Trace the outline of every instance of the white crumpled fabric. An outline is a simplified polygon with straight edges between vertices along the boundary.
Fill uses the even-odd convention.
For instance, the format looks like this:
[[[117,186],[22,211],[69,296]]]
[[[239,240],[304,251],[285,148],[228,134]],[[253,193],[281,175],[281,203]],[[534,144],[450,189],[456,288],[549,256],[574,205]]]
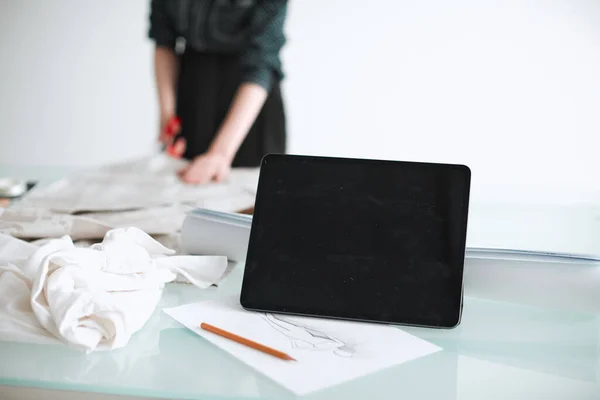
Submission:
[[[200,288],[206,288],[218,281],[227,270],[227,258],[222,256],[178,256],[138,228],[122,228],[109,231],[101,242],[86,248],[76,247],[69,236],[47,241],[40,247],[0,233],[0,340],[39,343],[63,342],[86,351],[117,349],[126,345],[133,334],[143,327],[157,306],[166,283],[176,280],[186,281]]]

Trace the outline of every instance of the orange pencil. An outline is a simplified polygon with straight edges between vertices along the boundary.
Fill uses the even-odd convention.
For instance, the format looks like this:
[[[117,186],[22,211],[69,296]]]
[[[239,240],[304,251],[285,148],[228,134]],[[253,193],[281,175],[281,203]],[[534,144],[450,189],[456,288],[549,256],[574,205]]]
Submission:
[[[206,323],[201,323],[200,327],[203,329],[223,337],[234,341],[265,353],[276,357],[284,360],[297,361],[287,354],[282,352],[234,334],[211,325]]]

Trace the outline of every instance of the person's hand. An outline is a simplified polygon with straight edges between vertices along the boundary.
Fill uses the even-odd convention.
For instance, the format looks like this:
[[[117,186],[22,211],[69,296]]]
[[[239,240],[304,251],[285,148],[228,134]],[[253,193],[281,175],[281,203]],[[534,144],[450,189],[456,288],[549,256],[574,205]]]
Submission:
[[[179,120],[173,113],[167,112],[161,112],[159,127],[159,140],[163,145],[168,146],[172,145],[174,137],[178,134],[181,128]]]
[[[167,146],[167,147],[166,151],[168,155],[175,158],[179,158],[183,157],[184,154],[186,149],[187,144],[185,138],[178,138],[175,142],[174,144]]]
[[[209,151],[197,157],[178,173],[180,177],[184,182],[192,184],[204,184],[213,181],[220,182],[227,178],[231,169],[231,160],[220,153]]]
[[[160,123],[159,130],[160,128],[159,141],[166,146],[166,150],[169,155],[176,158],[181,158],[186,150],[186,142],[184,138],[180,138],[173,142],[176,135],[180,132],[181,128],[180,120],[171,113],[161,113]]]

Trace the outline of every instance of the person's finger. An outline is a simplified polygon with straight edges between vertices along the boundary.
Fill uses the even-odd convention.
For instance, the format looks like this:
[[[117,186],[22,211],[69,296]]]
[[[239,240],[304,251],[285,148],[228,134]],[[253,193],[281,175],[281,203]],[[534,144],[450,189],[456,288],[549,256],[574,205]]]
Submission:
[[[190,167],[190,164],[187,165],[179,170],[178,170],[177,174],[179,177],[183,177],[184,175]]]
[[[159,136],[159,142],[163,144],[164,145],[168,145],[169,143],[170,138],[165,133],[161,133]]]
[[[208,165],[198,173],[197,178],[195,183],[198,184],[205,184],[211,181],[216,173],[215,169],[212,165]]]
[[[175,149],[177,154],[181,157],[184,154],[187,147],[187,143],[185,138],[179,138],[175,145]]]
[[[205,159],[201,159],[193,162],[193,163],[183,176],[184,181],[188,183],[199,184],[203,184],[208,182],[211,178],[214,172],[214,168],[212,164]]]
[[[219,164],[212,161],[208,167],[207,169],[206,167],[205,173],[202,178],[201,184],[205,184],[210,182],[214,180],[219,171]]]
[[[168,134],[164,132],[160,134],[160,142],[166,146],[172,146],[174,141],[174,136]]]
[[[174,144],[168,147],[167,152],[169,155],[175,158],[181,158],[183,155],[186,149],[186,140],[183,138],[179,138]]]
[[[171,137],[175,137],[179,131],[181,126],[180,118],[176,117],[171,117],[166,124],[164,129],[167,135],[170,135]]]
[[[220,167],[214,177],[214,179],[216,182],[220,182],[225,181],[229,173],[229,168],[225,167],[227,166],[223,166],[221,167]]]
[[[173,121],[172,129],[173,135],[176,135],[180,133],[181,127],[181,121],[179,117],[175,117]]]

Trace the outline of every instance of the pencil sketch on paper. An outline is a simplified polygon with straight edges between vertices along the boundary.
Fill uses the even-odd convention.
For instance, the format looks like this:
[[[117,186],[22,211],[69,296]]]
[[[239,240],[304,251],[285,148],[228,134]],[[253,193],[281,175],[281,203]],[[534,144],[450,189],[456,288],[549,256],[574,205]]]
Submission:
[[[353,357],[356,352],[356,347],[347,341],[342,340],[337,337],[310,327],[301,324],[284,317],[267,313],[261,316],[270,326],[290,339],[293,348],[305,350],[318,351],[327,351],[332,350],[335,355],[348,358]]]

